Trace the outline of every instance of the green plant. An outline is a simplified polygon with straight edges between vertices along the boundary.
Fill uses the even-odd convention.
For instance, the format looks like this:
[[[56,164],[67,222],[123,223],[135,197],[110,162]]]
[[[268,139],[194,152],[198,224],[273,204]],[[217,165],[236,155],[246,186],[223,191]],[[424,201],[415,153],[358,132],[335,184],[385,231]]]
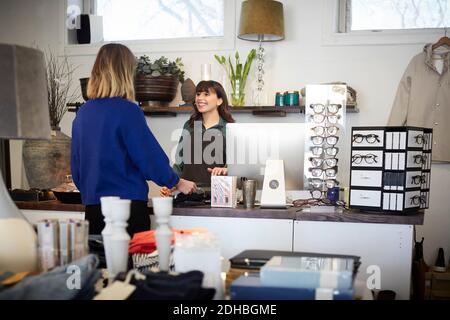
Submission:
[[[243,106],[245,101],[245,87],[247,79],[252,63],[256,56],[256,50],[252,49],[247,56],[244,66],[240,61],[239,52],[236,51],[235,56],[235,63],[233,64],[230,55],[227,59],[223,56],[214,55],[215,59],[223,66],[227,74],[231,84],[232,92],[231,98],[233,106]]]
[[[184,82],[184,73],[182,59],[177,57],[175,61],[170,61],[165,57],[163,56],[153,61],[146,55],[143,55],[136,59],[138,61],[137,65],[136,74],[139,75],[148,75],[156,77],[159,76],[168,76],[172,75],[177,76],[180,82]]]

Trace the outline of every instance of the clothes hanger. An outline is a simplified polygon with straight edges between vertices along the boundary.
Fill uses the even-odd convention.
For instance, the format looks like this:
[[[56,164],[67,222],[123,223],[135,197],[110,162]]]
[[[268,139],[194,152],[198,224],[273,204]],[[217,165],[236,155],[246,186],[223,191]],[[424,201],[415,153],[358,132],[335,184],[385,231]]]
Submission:
[[[432,50],[434,50],[442,46],[446,45],[446,46],[450,47],[450,38],[448,37],[447,36],[447,28],[445,28],[445,35],[439,39],[436,43],[432,45]]]

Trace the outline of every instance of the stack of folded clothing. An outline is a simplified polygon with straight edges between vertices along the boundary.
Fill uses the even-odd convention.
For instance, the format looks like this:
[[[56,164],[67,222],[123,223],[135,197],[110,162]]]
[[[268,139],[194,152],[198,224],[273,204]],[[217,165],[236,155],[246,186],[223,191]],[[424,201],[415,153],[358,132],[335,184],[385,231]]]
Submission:
[[[203,288],[202,283],[204,275],[201,271],[193,271],[175,274],[163,272],[158,272],[144,271],[139,279],[133,278],[131,279],[130,284],[136,287],[127,300],[212,300],[215,294],[215,288]],[[124,281],[127,277],[127,273],[120,273],[116,280]]]
[[[241,269],[247,271],[231,282],[230,297],[234,300],[299,300],[303,299],[312,300],[344,300],[353,299],[354,291],[354,282],[360,263],[359,257],[353,256],[311,253],[272,251],[247,251],[248,258],[244,258],[245,251],[239,255],[239,259],[232,257],[231,271],[233,267],[233,261],[242,261],[248,265],[252,265],[251,256],[258,256],[254,264],[260,266],[252,269]],[[265,255],[267,260],[263,261]]]
[[[129,255],[131,256],[134,268],[142,272],[147,271],[158,271],[158,255],[155,234],[156,230],[151,230],[138,233],[135,233],[129,244]],[[190,234],[207,232],[207,230],[203,228],[193,228],[189,229],[172,229],[173,234],[171,243],[173,247],[176,238],[176,234]],[[171,255],[170,264],[170,270],[174,270],[173,255]]]

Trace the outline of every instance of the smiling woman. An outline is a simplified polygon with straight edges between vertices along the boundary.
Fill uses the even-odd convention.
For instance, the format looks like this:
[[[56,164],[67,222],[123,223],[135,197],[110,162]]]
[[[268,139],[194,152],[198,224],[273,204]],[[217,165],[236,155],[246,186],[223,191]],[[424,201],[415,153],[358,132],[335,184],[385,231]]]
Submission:
[[[221,84],[215,81],[201,81],[196,88],[196,96],[194,106],[194,111],[190,118],[183,126],[183,132],[178,144],[176,154],[176,159],[173,168],[178,175],[184,179],[190,179],[201,185],[209,187],[211,179],[211,175],[227,175],[225,142],[226,132],[226,124],[235,122],[230,113],[226,94]],[[170,195],[170,189],[163,187],[160,192],[161,196],[166,196]]]

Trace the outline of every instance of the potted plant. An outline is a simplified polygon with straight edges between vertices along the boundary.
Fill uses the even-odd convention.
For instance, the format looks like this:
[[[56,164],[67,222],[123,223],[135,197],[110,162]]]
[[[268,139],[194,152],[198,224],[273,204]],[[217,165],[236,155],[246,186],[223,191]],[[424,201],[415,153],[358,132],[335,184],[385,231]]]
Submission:
[[[52,188],[64,182],[67,175],[71,175],[70,166],[70,145],[71,141],[70,137],[61,132],[59,125],[64,115],[67,111],[67,103],[76,101],[81,96],[75,92],[76,86],[73,85],[73,74],[76,69],[73,65],[69,63],[67,57],[58,57],[50,51],[45,55],[46,63],[47,89],[50,120],[50,124],[52,128],[52,135],[51,140],[26,140],[23,146],[23,158],[25,170],[30,188],[48,189]]]
[[[184,77],[183,64],[181,58],[177,58],[175,61],[171,61],[167,58],[163,56],[158,59],[152,61],[148,56],[144,55],[138,58],[135,80],[135,86],[136,100],[145,108],[146,106],[155,107],[167,107],[171,101],[175,98],[177,91],[179,82],[184,82]]]
[[[239,51],[235,53],[235,63],[233,63],[229,55],[228,60],[223,56],[214,55],[215,59],[222,65],[226,72],[230,83],[232,92],[231,95],[231,104],[234,106],[245,106],[245,88],[247,79],[252,63],[256,56],[256,50],[252,49],[249,53],[246,60],[244,66],[240,61]]]

